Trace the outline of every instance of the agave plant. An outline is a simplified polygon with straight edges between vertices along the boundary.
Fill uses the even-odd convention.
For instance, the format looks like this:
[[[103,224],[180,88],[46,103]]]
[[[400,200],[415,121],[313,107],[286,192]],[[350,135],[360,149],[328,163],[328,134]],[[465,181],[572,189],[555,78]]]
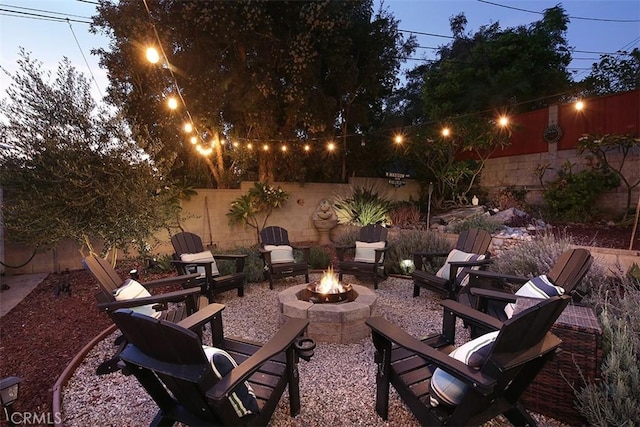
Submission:
[[[334,206],[338,219],[341,224],[351,224],[364,226],[370,224],[378,224],[387,222],[387,215],[393,205],[391,201],[385,197],[380,195],[372,186],[354,186],[351,196],[341,196],[339,195],[334,198]]]

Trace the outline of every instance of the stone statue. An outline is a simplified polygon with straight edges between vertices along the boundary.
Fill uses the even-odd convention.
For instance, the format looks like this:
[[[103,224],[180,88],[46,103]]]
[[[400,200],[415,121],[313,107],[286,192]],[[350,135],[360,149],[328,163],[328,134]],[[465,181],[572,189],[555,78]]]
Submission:
[[[321,245],[327,245],[332,243],[330,236],[330,232],[338,223],[337,216],[329,200],[325,199],[321,199],[316,209],[312,215],[312,220],[320,236],[318,243]]]

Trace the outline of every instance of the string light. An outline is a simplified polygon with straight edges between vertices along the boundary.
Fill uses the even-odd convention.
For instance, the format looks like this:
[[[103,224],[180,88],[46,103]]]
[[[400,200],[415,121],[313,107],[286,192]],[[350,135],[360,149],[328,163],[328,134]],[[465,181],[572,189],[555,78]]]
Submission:
[[[305,144],[304,146],[304,150],[305,152],[309,152],[311,148],[309,144]]]
[[[335,149],[336,148],[334,143],[333,142],[329,142],[331,143],[328,143],[327,148],[330,152],[334,151]]]
[[[146,49],[146,57],[149,62],[153,64],[157,64],[160,60],[160,56],[157,50],[153,47],[150,47]]]
[[[281,151],[284,152],[286,152],[288,148],[287,147],[286,145],[282,145],[281,147]]]
[[[402,134],[397,134],[394,139],[394,142],[399,145],[402,144],[404,139]]]
[[[580,100],[575,103],[575,109],[578,111],[582,111],[584,108],[584,102]]]
[[[234,141],[232,145],[234,148],[238,148],[239,147],[239,143],[236,141],[235,142]]]
[[[188,122],[184,124],[184,131],[187,133],[191,133],[193,130],[193,125],[190,123]]]
[[[247,149],[250,150],[254,149],[253,148],[253,145],[250,143],[247,144]]]
[[[441,134],[443,137],[447,137],[450,136],[451,132],[451,130],[447,127],[446,127],[442,129]]]
[[[498,122],[501,127],[505,127],[509,124],[509,120],[508,117],[504,116],[501,116],[498,121]]]
[[[264,144],[263,147],[263,151],[267,152],[268,150],[269,152],[269,146],[268,144]]]
[[[178,102],[176,98],[174,97],[169,97],[167,100],[167,104],[170,109],[173,110],[177,109],[178,107]]]
[[[197,145],[198,140],[199,139],[195,136],[192,136],[190,139],[191,144],[195,145],[196,143]]]

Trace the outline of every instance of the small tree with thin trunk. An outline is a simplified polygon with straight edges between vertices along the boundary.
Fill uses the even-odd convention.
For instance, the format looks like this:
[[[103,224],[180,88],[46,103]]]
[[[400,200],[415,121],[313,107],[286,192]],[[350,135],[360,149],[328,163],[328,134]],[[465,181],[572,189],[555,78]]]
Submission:
[[[18,73],[13,75],[3,70],[13,81],[0,105],[0,112],[6,120],[0,125],[4,141],[0,156],[0,181],[4,190],[2,210],[7,240],[44,249],[55,247],[63,239],[71,238],[81,246],[81,253],[87,248],[93,253],[92,240],[104,241],[103,257],[111,251],[115,263],[116,249],[125,249],[132,245],[142,247],[157,229],[174,224],[179,204],[172,186],[165,181],[161,172],[130,139],[127,128],[119,117],[99,108],[91,96],[87,80],[64,59],[59,65],[55,79],[41,70],[41,63],[31,58],[22,50]]]

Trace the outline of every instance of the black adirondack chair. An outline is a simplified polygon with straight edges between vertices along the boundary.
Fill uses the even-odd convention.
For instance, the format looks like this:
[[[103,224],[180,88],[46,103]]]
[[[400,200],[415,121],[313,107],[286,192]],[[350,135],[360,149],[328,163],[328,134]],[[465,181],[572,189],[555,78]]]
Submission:
[[[126,283],[106,260],[93,256],[89,256],[83,259],[84,266],[97,280],[100,290],[95,296],[98,303],[97,308],[111,316],[115,310],[126,308],[134,308],[145,307],[147,313],[154,312],[161,319],[177,323],[209,303],[203,296],[195,281],[198,274],[184,276],[171,277],[140,283],[147,289],[176,285],[180,285],[183,289],[140,298],[124,300],[117,300],[114,294],[118,289]],[[100,365],[97,370],[98,375],[118,371],[119,353],[127,343],[120,338],[115,342],[119,346],[114,356]],[[168,303],[175,303],[171,310],[168,309]],[[197,329],[196,333],[201,333],[201,329]]]
[[[305,275],[305,282],[309,283],[309,267],[310,247],[297,245],[297,246],[292,245],[289,239],[287,230],[278,226],[269,226],[261,230],[260,235],[261,245],[259,250],[265,264],[265,276],[269,281],[270,289],[274,289],[274,280],[289,277],[293,277],[301,275]],[[293,250],[302,251],[302,260],[297,262],[293,256]]]
[[[203,254],[211,255],[205,249],[203,245],[202,240],[198,235],[188,232],[181,232],[171,236],[171,242],[174,249],[174,253],[172,262],[176,267],[179,274],[186,275],[198,270],[202,271],[199,279],[201,286],[205,289],[210,301],[213,302],[215,295],[222,292],[237,289],[238,296],[244,296],[244,285],[246,281],[246,275],[243,271],[245,262],[247,255],[241,254],[217,254],[213,255],[213,260],[226,260],[235,262],[235,270],[232,274],[220,275],[218,271],[212,269],[212,264],[211,260],[205,261],[186,261],[182,260],[184,255]]]
[[[443,300],[444,311],[442,332],[422,340],[418,340],[381,317],[370,318],[365,322],[371,327],[377,366],[376,411],[385,421],[388,417],[389,386],[392,385],[422,425],[479,425],[502,414],[514,425],[537,425],[519,401],[521,395],[543,367],[553,356],[561,341],[549,331],[554,322],[571,299],[567,296],[549,298],[519,313],[504,323],[452,300]],[[468,322],[476,322],[499,331],[492,346],[488,346],[486,354],[472,366],[449,356],[454,341],[456,316]],[[436,405],[435,377],[444,373],[462,382],[457,404],[451,405],[440,403]]]
[[[472,267],[479,268],[485,268],[490,262],[488,249],[491,243],[491,236],[487,231],[479,229],[471,229],[460,232],[454,250],[468,254],[483,255],[485,259],[471,259],[467,261],[449,261],[448,277],[441,277],[423,269],[433,258],[446,258],[454,253],[450,252],[432,252],[420,251],[412,253],[416,270],[411,274],[414,284],[413,297],[419,296],[422,287],[439,293],[451,299],[456,299],[462,285],[466,272],[470,271]]]
[[[343,275],[353,275],[359,277],[364,277],[373,280],[374,289],[378,289],[378,283],[380,275],[384,276],[384,255],[390,248],[387,241],[387,236],[388,232],[387,228],[377,224],[371,224],[360,228],[359,237],[354,245],[335,247],[338,260],[339,280],[342,281]],[[355,250],[355,254],[352,260],[346,258],[347,251]],[[359,252],[365,253],[360,257]]]
[[[505,306],[516,301],[517,297],[514,293],[508,291],[508,285],[522,285],[529,281],[532,277],[526,277],[502,274],[497,272],[485,271],[470,271],[469,276],[469,283],[460,294],[459,301],[467,304],[502,321],[507,320],[507,315],[504,310]],[[593,262],[593,257],[588,250],[581,248],[567,250],[562,253],[552,268],[546,275],[553,285],[563,287],[565,295],[576,296],[575,292],[577,287],[588,271]]]
[[[223,305],[213,303],[207,308],[207,312],[192,322],[190,318],[185,319],[184,324],[204,322],[206,317],[211,317],[214,346],[227,352],[238,365],[225,373],[218,363],[215,371],[198,336],[180,325],[147,317],[125,310],[116,311],[114,321],[130,342],[120,356],[127,367],[157,404],[159,411],[150,425],[173,425],[176,421],[188,425],[231,425],[235,426],[267,425],[284,391],[288,387],[290,410],[292,416],[298,415],[300,408],[299,377],[297,367],[299,350],[313,341],[307,338],[301,338],[308,324],[307,319],[293,319],[284,324],[272,339],[263,345],[225,337],[223,332],[222,315]],[[231,400],[246,397],[247,382],[255,394],[257,406],[250,414],[242,415],[237,413]],[[245,404],[245,408],[251,408],[252,404]]]

